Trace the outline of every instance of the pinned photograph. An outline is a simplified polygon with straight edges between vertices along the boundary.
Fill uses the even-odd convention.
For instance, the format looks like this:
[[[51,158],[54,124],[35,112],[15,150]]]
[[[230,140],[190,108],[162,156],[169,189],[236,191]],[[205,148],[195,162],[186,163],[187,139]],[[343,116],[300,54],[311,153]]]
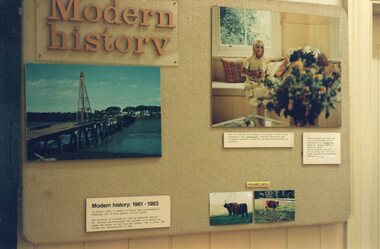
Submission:
[[[306,126],[325,127],[341,127],[341,59],[342,58],[340,20],[336,17],[331,17],[251,9],[216,6],[212,8],[212,48],[211,69],[212,127],[302,127]]]
[[[255,208],[254,215],[254,223],[271,223],[286,222],[290,222],[295,220],[295,190],[279,190],[277,191],[254,191],[254,204]]]
[[[26,82],[25,91],[26,101],[26,137],[27,159],[31,161],[44,161],[141,157],[161,157],[161,118],[160,95],[160,68],[154,67],[102,66],[98,65],[60,64],[27,64],[25,68]]]
[[[210,225],[213,226],[222,225],[241,224],[245,224],[252,223],[252,214],[253,210],[252,199],[252,192],[227,192],[223,193],[210,193]]]

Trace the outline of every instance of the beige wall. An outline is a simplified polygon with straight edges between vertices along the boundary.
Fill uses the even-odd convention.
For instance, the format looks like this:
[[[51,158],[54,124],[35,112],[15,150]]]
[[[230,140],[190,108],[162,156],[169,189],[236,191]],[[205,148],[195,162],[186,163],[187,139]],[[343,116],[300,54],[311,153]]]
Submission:
[[[367,130],[368,126],[362,126],[368,119],[370,110],[363,110],[362,105],[368,103],[368,90],[357,92],[360,88],[354,88],[350,91],[357,94],[351,94],[353,98],[351,111],[353,115],[352,130],[353,170],[353,214],[348,225],[348,235],[346,231],[346,226],[342,224],[322,225],[302,227],[245,231],[238,232],[218,233],[197,234],[181,236],[168,236],[159,238],[96,242],[86,243],[82,242],[65,244],[41,245],[34,245],[26,241],[20,236],[18,249],[93,249],[98,248],[117,249],[121,248],[126,249],[169,248],[173,249],[180,248],[202,248],[206,249],[221,248],[249,249],[268,248],[325,248],[338,249],[346,247],[346,236],[348,236],[349,248],[370,248],[371,235],[370,228],[371,221],[370,212],[373,208],[369,205],[370,195],[361,191],[371,190],[369,176],[373,158],[368,158],[368,146],[364,146],[365,142],[370,141],[371,132]],[[349,22],[351,34],[350,39],[353,43],[350,47],[350,55],[360,62],[353,61],[354,65],[350,65],[350,69],[354,69],[350,75],[351,85],[359,84],[359,79],[363,79],[359,72],[367,72],[371,69],[365,70],[365,65],[357,68],[361,61],[368,59],[368,55],[358,55],[353,46],[358,46],[357,37],[364,37],[366,29],[360,29],[369,25],[366,21],[360,21],[358,16],[363,16],[368,19],[368,12],[361,5],[350,0],[349,7],[359,7],[355,11],[351,8],[350,13],[355,17],[349,16]],[[315,2],[338,5],[342,2],[338,0],[310,1]],[[366,46],[366,38],[360,44]],[[361,100],[361,112],[357,111]],[[361,48],[359,52],[368,50]],[[363,80],[368,80],[368,76]]]
[[[285,56],[289,48],[295,48],[299,46],[303,47],[306,46],[310,46],[314,48],[318,48],[322,52],[326,54],[328,58],[332,58],[336,57],[335,49],[333,46],[337,43],[331,42],[333,38],[335,26],[334,22],[334,18],[328,17],[315,16],[307,15],[283,13],[281,15],[282,37],[282,55]]]

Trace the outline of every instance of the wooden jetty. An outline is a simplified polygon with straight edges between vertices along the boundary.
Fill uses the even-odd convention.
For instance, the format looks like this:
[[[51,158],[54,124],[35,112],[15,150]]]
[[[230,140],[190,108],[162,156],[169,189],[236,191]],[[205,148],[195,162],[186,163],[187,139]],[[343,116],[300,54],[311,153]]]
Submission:
[[[133,122],[134,118],[123,114],[116,115],[102,119],[85,122],[67,122],[53,125],[39,129],[32,129],[27,132],[27,143],[28,159],[32,159],[36,153],[46,152],[53,149],[54,151],[62,154],[66,148],[63,147],[68,147],[71,151],[80,149],[100,142],[105,138],[114,133],[121,130],[126,126]],[[65,137],[69,137],[69,142],[64,145],[63,138]]]

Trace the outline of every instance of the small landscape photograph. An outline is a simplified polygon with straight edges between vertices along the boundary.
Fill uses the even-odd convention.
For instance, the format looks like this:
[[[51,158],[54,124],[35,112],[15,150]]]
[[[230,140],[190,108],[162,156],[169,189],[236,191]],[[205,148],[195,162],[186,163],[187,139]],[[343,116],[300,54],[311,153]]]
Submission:
[[[28,161],[45,161],[142,157],[161,157],[161,116],[160,93],[160,67],[109,66],[69,64],[26,64],[25,68],[26,124],[26,156]]]
[[[252,192],[226,192],[222,193],[210,193],[210,226],[224,225],[243,224],[247,224],[252,223],[253,208],[252,201]]]
[[[254,223],[269,223],[290,222],[295,220],[295,190],[280,190],[274,191],[254,191],[254,204],[255,208],[254,215]]]

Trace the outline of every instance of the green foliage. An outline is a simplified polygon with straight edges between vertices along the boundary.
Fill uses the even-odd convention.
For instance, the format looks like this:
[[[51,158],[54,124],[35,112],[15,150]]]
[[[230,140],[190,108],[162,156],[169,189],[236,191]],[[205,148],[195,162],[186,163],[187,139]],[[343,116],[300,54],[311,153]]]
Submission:
[[[112,106],[111,107],[107,107],[105,110],[106,114],[112,115],[115,114],[119,114],[121,112],[121,108],[120,107]]]
[[[278,209],[274,210],[266,210],[268,211],[262,210],[255,210],[255,214],[254,219],[255,223],[270,223],[281,222],[294,221],[295,219],[295,214],[294,210],[292,211],[285,210],[281,211]]]
[[[161,111],[161,107],[159,106],[150,106],[141,105],[134,107],[128,106],[130,107],[126,107],[122,110],[125,112],[138,111],[142,111],[146,110],[152,112],[159,112]]]
[[[252,223],[252,212],[251,212],[247,214],[249,215],[247,216],[242,217],[240,216],[236,216],[234,217],[233,215],[229,216],[228,214],[226,215],[211,216],[210,219],[210,225],[221,225],[240,224],[245,224]]]
[[[289,61],[291,63],[295,62],[299,60],[302,61],[305,66],[308,67],[315,65],[317,64],[318,58],[320,54],[319,50],[315,50],[310,47],[305,47],[305,49],[299,48],[288,51]]]
[[[255,206],[254,219],[255,223],[266,223],[285,222],[294,221],[295,219],[295,204],[294,199],[292,200],[287,200],[275,199],[275,200],[280,202],[280,204],[275,210],[271,209],[265,210],[264,204],[264,200],[259,200],[259,201],[255,199]]]
[[[27,112],[27,122],[62,122],[75,121],[76,119],[77,113],[75,112]],[[103,110],[94,110],[94,112],[90,114],[90,119],[94,118],[99,119],[112,115],[116,115],[121,113],[121,108],[116,106],[110,106]],[[160,113],[162,107],[158,106],[150,106],[140,105],[135,107],[126,107],[122,110],[125,112],[132,111],[132,112],[137,111],[148,111],[152,113]]]
[[[295,191],[293,190],[282,190],[276,191],[272,190],[268,190],[266,191],[254,191],[254,199],[269,198],[294,198],[295,196]]]
[[[260,36],[264,36],[267,34],[260,34],[264,31],[258,27],[259,20],[258,11],[255,10],[231,8],[225,7],[220,7],[220,16],[221,44],[230,45],[251,45],[254,40]],[[266,31],[267,29],[270,27],[266,27]]]
[[[220,10],[221,43],[224,44],[229,44],[242,45],[244,44],[244,40],[245,26],[243,21],[244,13],[240,9],[221,7]]]

